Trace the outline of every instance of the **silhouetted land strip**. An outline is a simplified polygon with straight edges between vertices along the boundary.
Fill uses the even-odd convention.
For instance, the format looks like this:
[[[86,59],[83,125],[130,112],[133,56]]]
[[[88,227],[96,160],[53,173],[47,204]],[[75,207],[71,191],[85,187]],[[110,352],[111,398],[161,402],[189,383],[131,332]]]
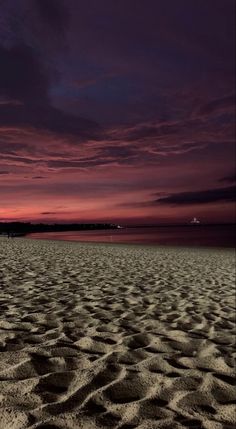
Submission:
[[[116,229],[119,227],[115,224],[101,223],[92,223],[80,224],[76,223],[70,224],[42,224],[44,223],[37,224],[33,224],[29,222],[0,222],[0,234],[6,234],[10,233],[16,235],[21,235],[23,236],[31,233],[50,232],[75,231],[93,230],[110,229]]]
[[[120,228],[117,224],[103,223],[72,223],[60,224],[56,223],[52,224],[38,223],[40,224],[34,224],[30,222],[0,222],[0,234],[10,232],[15,233],[20,235],[24,235],[32,233],[49,232],[77,231],[95,230],[114,229]],[[125,228],[135,228],[139,227],[144,228],[151,228],[155,227],[162,228],[187,227],[196,228],[228,226],[231,227],[236,227],[236,223],[216,223],[212,224],[206,223],[202,223],[195,226],[191,224],[179,224],[163,224],[141,225],[130,225]]]

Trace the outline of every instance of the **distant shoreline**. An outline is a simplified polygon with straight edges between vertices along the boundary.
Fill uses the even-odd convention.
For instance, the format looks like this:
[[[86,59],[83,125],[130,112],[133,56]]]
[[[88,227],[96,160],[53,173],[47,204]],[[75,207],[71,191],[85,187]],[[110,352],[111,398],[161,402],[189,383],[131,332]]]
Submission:
[[[188,247],[235,248],[235,234],[236,230],[233,226],[199,227],[194,225],[190,228],[174,227],[170,228],[166,227],[164,228],[160,227],[144,228],[139,227],[133,228],[126,228],[110,230],[101,230],[67,231],[38,233],[28,234],[26,238],[45,240],[49,240],[77,242],[84,242],[122,244],[127,244],[155,246]]]
[[[105,223],[86,223],[80,224],[76,223],[66,224],[44,224],[42,223],[38,224],[34,224],[30,222],[0,222],[0,235],[4,234],[25,235],[33,233],[57,232],[70,231],[75,231],[96,230],[113,229],[117,229],[121,226],[115,224]]]

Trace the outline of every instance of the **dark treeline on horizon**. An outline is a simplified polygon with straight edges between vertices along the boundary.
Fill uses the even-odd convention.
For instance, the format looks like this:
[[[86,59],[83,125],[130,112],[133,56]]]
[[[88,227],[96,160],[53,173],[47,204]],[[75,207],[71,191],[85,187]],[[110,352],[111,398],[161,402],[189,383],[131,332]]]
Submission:
[[[14,235],[26,235],[32,233],[51,232],[76,231],[95,230],[114,229],[121,228],[117,224],[107,223],[78,223],[46,224],[44,223],[34,224],[30,222],[0,222],[0,234],[6,234],[10,233]],[[194,228],[219,226],[235,226],[235,223],[216,223],[212,224],[206,223],[202,223],[197,225],[193,225],[190,223],[180,223],[176,224],[167,224],[139,225],[133,225],[125,226],[125,228],[144,228],[157,227],[161,228],[174,227],[190,227]]]
[[[33,224],[29,222],[0,222],[0,233],[11,233],[24,235],[32,233],[41,232],[53,232],[72,231],[70,230],[76,231],[85,230],[108,229],[116,229],[117,225],[113,224],[103,223],[85,223],[81,224],[77,223],[65,224],[42,224],[44,223],[37,224]]]

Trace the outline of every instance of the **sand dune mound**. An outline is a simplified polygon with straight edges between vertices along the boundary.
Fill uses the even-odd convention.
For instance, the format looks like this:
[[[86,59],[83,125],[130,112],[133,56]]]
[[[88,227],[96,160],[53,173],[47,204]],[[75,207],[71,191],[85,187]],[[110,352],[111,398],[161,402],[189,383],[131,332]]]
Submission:
[[[233,428],[235,424],[235,404],[236,400],[235,381],[234,256],[233,250],[217,250],[86,244],[47,241],[11,240],[0,238],[0,429],[95,429],[100,428],[137,429],[180,429],[191,428],[218,429]]]

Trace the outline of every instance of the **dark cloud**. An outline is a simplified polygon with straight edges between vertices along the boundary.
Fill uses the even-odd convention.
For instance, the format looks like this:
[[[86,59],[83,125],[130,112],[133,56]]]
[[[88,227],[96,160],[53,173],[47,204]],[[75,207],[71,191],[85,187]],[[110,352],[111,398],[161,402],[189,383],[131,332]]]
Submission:
[[[126,147],[122,146],[119,146],[109,145],[109,141],[102,149],[102,154],[105,156],[110,156],[120,158],[125,158],[132,157],[135,153],[135,148],[127,146]]]
[[[26,106],[10,106],[2,108],[0,107],[0,126],[31,127],[38,130],[47,131],[57,134],[67,135],[68,137],[81,139],[84,138],[99,139],[102,132],[101,127],[95,122],[91,120],[75,116],[64,112],[47,104],[43,105],[37,105],[33,104]]]
[[[27,144],[23,143],[15,143],[11,141],[11,143],[7,145],[6,140],[7,142],[7,133],[5,133],[5,141],[0,141],[0,151],[1,155],[17,155],[22,151],[29,149]],[[1,118],[0,121],[1,123]],[[0,110],[1,112],[1,108]]]
[[[0,76],[0,93],[13,100],[17,100],[27,104],[29,103],[38,104],[48,103],[48,93],[49,80],[45,72],[39,59],[33,51],[32,49],[25,45],[20,45],[9,48],[0,47],[0,57],[1,61]]]
[[[158,193],[153,194],[156,195],[162,195],[161,198],[149,201],[131,202],[118,204],[118,206],[125,207],[135,208],[142,207],[151,207],[160,204],[166,205],[187,206],[220,202],[232,202],[236,201],[236,186],[230,186],[230,187],[211,189],[202,191],[198,191],[177,193],[170,195],[164,192]]]
[[[12,155],[14,156],[4,156],[4,161],[10,161],[10,164],[11,162],[13,166],[15,162],[18,163],[26,164],[31,165],[35,163],[35,161],[36,160],[21,156],[16,156]],[[44,160],[37,160],[39,162]]]
[[[216,99],[200,107],[200,108],[197,113],[200,115],[205,116],[217,113],[226,112],[229,110],[231,110],[235,109],[236,96],[234,95],[230,95],[222,98]]]
[[[7,98],[8,97],[1,96],[0,99],[0,105],[14,105],[16,106],[24,104],[21,101]]]
[[[87,168],[102,165],[107,165],[112,163],[110,162],[116,162],[116,160],[103,159],[95,158],[96,159],[82,160],[84,159],[78,160],[56,160],[48,161],[46,165],[50,168],[56,168],[56,169],[60,168],[64,169],[69,168],[69,169],[74,168]]]
[[[219,182],[233,183],[236,182],[236,172],[231,173],[233,174],[220,178],[222,179],[219,179]]]
[[[174,138],[175,136],[182,135],[182,136],[186,133],[190,133],[194,130],[198,129],[202,125],[198,119],[179,119],[181,120],[172,121],[164,123],[160,122],[153,123],[137,124],[132,127],[127,127],[123,129],[123,135],[114,136],[114,140],[118,138],[118,139],[123,138],[130,142],[141,141],[151,139]],[[189,146],[194,144],[192,141],[187,143],[181,143],[182,148],[187,145]]]
[[[205,204],[219,202],[219,201],[232,202],[236,201],[236,186],[231,186],[229,187],[212,189],[201,191],[186,192],[173,194],[169,196],[154,201],[159,204],[164,204],[168,205],[172,204],[177,205],[184,205]]]
[[[47,25],[49,29],[53,29],[57,33],[60,35],[63,35],[67,27],[69,19],[68,13],[68,9],[65,4],[62,0],[35,0],[36,5],[39,11],[43,23]]]
[[[173,124],[166,124],[168,125],[147,126],[141,126],[136,129],[130,131],[130,133],[128,136],[128,140],[130,141],[134,141],[138,139],[142,139],[156,137],[160,137],[164,135],[177,134],[179,131],[179,125]]]
[[[2,170],[4,171],[0,171],[0,175],[7,175],[11,173],[7,171]]]
[[[49,86],[50,78],[40,60],[32,49],[23,45],[9,48],[0,47],[1,68],[0,69],[0,93],[9,100],[18,100],[19,103],[0,104],[0,125],[5,126],[14,126],[19,127],[26,126],[48,131],[58,134],[65,134],[80,138],[96,138],[101,130],[98,124],[93,121],[76,116],[62,111],[50,104],[49,95]]]

